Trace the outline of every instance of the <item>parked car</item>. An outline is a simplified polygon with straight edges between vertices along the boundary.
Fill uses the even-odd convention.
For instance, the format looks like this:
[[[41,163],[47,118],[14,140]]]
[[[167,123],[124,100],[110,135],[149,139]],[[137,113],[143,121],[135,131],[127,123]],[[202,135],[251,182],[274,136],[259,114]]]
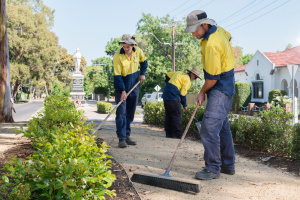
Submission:
[[[147,104],[145,103],[159,101],[163,101],[162,94],[162,92],[154,92],[150,94],[148,93],[146,93],[141,100],[142,104],[141,108],[142,106],[142,108]]]

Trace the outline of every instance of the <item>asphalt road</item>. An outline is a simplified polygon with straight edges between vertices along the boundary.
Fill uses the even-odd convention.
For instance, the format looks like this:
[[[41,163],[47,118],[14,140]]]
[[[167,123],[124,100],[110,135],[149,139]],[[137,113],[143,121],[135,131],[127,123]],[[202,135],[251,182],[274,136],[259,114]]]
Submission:
[[[14,106],[16,113],[13,112],[13,117],[15,122],[27,121],[38,111],[42,108],[43,108],[43,100],[33,100],[29,103],[18,104],[14,104]]]

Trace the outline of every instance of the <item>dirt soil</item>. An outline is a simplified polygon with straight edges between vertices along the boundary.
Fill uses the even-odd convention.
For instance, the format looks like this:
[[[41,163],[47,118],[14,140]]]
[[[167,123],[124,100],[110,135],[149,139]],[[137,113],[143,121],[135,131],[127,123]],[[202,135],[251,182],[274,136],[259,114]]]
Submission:
[[[133,183],[129,180],[135,170],[143,171],[156,174],[161,174],[167,166],[178,144],[179,139],[164,138],[164,132],[162,128],[140,124],[134,124],[132,130],[132,138],[138,142],[138,145],[123,149],[117,148],[118,140],[115,133],[115,126],[112,124],[103,125],[103,129],[99,131],[100,138],[96,141],[100,143],[104,141],[110,145],[109,153],[114,157],[112,167],[112,172],[116,175],[117,179],[110,189],[116,190],[117,196],[113,199],[120,200],[137,200],[139,199],[148,200],[214,199],[299,199],[300,193],[299,189],[300,181],[300,162],[298,161],[236,146],[236,173],[234,176],[221,174],[220,180],[200,181],[200,194],[194,194],[181,192],[135,183]],[[170,174],[175,177],[190,179],[195,180],[193,175],[204,167],[203,154],[203,147],[200,140],[195,133],[189,133],[187,138],[182,145],[179,151]],[[7,138],[7,142],[4,146],[11,144],[5,152],[1,154],[0,163],[0,168],[14,156],[25,158],[34,151],[29,141],[19,136],[14,136],[14,125],[18,126],[26,124],[20,123],[0,125],[0,139]],[[0,169],[1,177],[3,172]]]

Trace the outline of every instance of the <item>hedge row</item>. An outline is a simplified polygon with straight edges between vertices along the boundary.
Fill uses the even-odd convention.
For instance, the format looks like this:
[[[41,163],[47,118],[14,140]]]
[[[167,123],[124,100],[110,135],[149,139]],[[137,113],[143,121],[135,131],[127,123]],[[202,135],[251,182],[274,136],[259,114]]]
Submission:
[[[293,115],[290,113],[286,113],[284,109],[279,107],[275,107],[268,111],[263,111],[253,117],[246,116],[240,115],[229,115],[230,124],[233,137],[236,143],[242,146],[246,146],[259,149],[263,151],[271,152],[279,155],[286,156],[290,156],[297,159],[300,159],[300,155],[299,151],[300,147],[300,128],[299,124],[293,126],[290,122]]]
[[[163,126],[164,125],[165,117],[165,110],[163,102],[154,102],[152,103],[147,103],[144,108],[144,122],[147,124],[159,125]],[[191,115],[182,108],[182,122],[181,127],[183,131],[191,117]],[[203,117],[204,113],[204,107],[200,106],[197,111],[195,116],[198,121],[201,121]],[[197,128],[195,124],[195,123],[194,119],[189,130],[197,130]],[[196,106],[192,104],[188,106],[188,110],[189,109],[192,114]]]
[[[263,111],[254,117],[245,116],[241,115],[241,116],[229,114],[230,125],[234,141],[241,146],[248,146],[253,148],[257,148],[261,150],[275,153],[279,155],[288,156],[298,159],[300,159],[300,124],[292,125],[290,122],[293,115],[290,113],[286,113],[284,109],[279,107],[277,107],[267,111]],[[159,125],[163,126],[164,124],[165,111],[163,102],[157,102],[153,103],[146,103],[144,110],[144,122],[148,124]],[[184,130],[191,116],[188,112],[182,111],[182,121],[181,128]],[[205,108],[199,106],[195,117],[200,121],[202,120],[204,114]],[[197,129],[194,120],[189,130],[193,130],[197,131]],[[195,105],[189,105],[188,107],[191,112],[194,112]]]
[[[249,83],[236,82],[235,85],[235,95],[233,97],[232,110],[235,110],[235,104],[237,104],[237,108],[239,111],[241,107],[245,107],[249,105],[247,104],[250,103],[251,99],[251,84]]]
[[[104,141],[99,148],[93,138],[89,134],[88,130],[92,129],[91,124],[85,125],[86,118],[82,115],[83,111],[76,110],[74,103],[63,97],[48,97],[45,102],[45,111],[37,117],[29,121],[27,132],[21,127],[21,132],[25,137],[30,138],[36,151],[24,161],[16,157],[12,159],[10,163],[6,163],[4,167],[6,174],[2,176],[2,185],[0,193],[2,199],[104,199],[104,195],[115,196],[115,192],[108,189],[116,178],[110,171],[111,165],[110,156],[106,155],[108,146]]]

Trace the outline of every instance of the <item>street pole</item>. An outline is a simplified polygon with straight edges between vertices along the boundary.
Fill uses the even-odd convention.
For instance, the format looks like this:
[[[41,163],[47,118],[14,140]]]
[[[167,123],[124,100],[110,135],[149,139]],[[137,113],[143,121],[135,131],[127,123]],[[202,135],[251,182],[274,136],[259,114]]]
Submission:
[[[172,72],[175,72],[175,23],[173,20],[172,29]]]
[[[292,98],[293,104],[292,102],[293,108],[292,109],[294,116],[295,114],[295,101],[294,86],[294,65],[292,65],[292,96],[293,94]],[[295,115],[293,118],[293,124],[295,124]]]

